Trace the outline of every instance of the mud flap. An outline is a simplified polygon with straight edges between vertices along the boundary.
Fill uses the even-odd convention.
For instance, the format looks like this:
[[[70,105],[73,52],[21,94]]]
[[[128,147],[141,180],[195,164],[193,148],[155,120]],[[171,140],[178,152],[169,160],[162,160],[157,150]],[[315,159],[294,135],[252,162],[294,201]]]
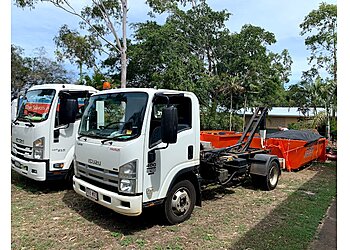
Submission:
[[[249,173],[255,175],[263,176],[267,176],[268,174],[269,166],[270,162],[274,160],[277,161],[280,170],[280,166],[278,157],[274,155],[262,154],[256,154],[252,160]]]

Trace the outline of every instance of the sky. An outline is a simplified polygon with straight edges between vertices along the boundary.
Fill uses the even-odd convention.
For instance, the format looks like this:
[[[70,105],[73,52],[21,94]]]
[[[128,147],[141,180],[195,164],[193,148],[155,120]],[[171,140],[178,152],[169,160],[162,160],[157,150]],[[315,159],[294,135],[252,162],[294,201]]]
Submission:
[[[274,52],[280,52],[284,49],[288,50],[293,60],[292,69],[292,73],[289,84],[295,84],[299,82],[301,77],[302,71],[307,71],[308,67],[307,57],[311,54],[307,50],[304,44],[305,37],[301,37],[299,25],[302,23],[306,15],[311,11],[318,8],[322,0],[296,0],[292,1],[270,0],[207,0],[207,2],[213,9],[218,11],[226,9],[231,15],[229,19],[226,23],[227,28],[232,32],[240,32],[241,28],[244,24],[250,24],[261,27],[267,31],[274,33],[277,41],[273,46],[268,48]],[[27,9],[22,9],[12,5],[11,12],[11,43],[23,48],[27,56],[33,56],[36,48],[43,47],[48,52],[48,56],[54,59],[54,54],[55,46],[53,39],[57,34],[60,27],[65,24],[72,28],[78,28],[79,19],[53,6],[49,3],[39,3],[33,10]],[[146,0],[129,0],[128,3],[129,10],[128,15],[128,24],[143,22],[151,18],[147,14],[150,9],[144,2]],[[77,71],[76,66],[68,64],[68,62],[64,64],[66,68]],[[165,21],[165,14],[155,19],[161,23]],[[336,0],[323,0],[327,3],[336,4]],[[133,31],[129,28],[128,36],[132,35]],[[73,3],[82,3],[86,1],[73,1]]]

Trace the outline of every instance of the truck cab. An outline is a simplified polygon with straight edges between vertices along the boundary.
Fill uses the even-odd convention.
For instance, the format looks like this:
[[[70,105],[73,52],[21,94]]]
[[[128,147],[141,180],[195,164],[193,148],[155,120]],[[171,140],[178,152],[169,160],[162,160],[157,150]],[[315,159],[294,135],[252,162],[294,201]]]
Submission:
[[[94,201],[119,213],[130,216],[140,215],[144,207],[160,204],[167,204],[168,220],[172,223],[177,223],[187,219],[190,215],[196,202],[194,192],[200,193],[196,172],[200,162],[200,124],[198,99],[193,93],[181,91],[134,88],[105,90],[91,96],[82,119],[76,140],[75,155],[75,174],[73,178],[73,187],[76,192]],[[186,180],[185,187],[176,185]]]
[[[21,99],[16,118],[12,121],[11,134],[11,168],[18,173],[31,179],[38,181],[44,181],[54,179],[72,178],[75,138],[76,134],[85,106],[90,95],[97,92],[93,87],[87,86],[68,84],[46,84],[44,85],[37,85],[30,88]]]

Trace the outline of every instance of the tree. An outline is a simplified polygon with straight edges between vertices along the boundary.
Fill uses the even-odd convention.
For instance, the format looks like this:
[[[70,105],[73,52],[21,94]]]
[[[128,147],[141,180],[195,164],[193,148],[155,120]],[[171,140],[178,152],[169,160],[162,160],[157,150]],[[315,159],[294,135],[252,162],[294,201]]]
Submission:
[[[286,102],[287,106],[292,107],[299,107],[301,108],[310,106],[309,95],[307,87],[304,85],[308,85],[308,83],[306,82],[301,82],[301,83],[290,85],[287,91],[286,92]]]
[[[57,47],[56,54],[57,58],[61,61],[61,60],[68,59],[72,63],[78,64],[80,75],[80,82],[82,82],[83,76],[82,68],[84,64],[89,68],[99,69],[98,68],[96,61],[95,51],[101,49],[101,45],[99,41],[93,36],[83,35],[85,36],[80,35],[77,31],[71,31],[67,25],[64,25],[60,28],[58,36],[55,37],[54,40]]]
[[[202,101],[206,101],[208,97],[203,95],[207,89],[205,86],[208,82],[204,78],[214,74],[216,67],[216,59],[215,50],[219,43],[219,39],[225,31],[223,22],[228,19],[228,14],[224,11],[220,12],[216,12],[210,9],[208,5],[203,3],[187,11],[176,8],[173,12],[167,19],[165,25],[160,25],[155,22],[148,21],[144,23],[135,24],[135,45],[131,47],[130,56],[130,69],[134,69],[137,72],[131,73],[136,77],[130,81],[140,84],[138,86],[146,86],[152,82],[153,86],[165,88],[171,88],[187,90],[196,92]]]
[[[26,65],[30,68],[30,72],[26,79],[26,83],[29,87],[33,85],[45,84],[52,83],[71,83],[71,79],[68,76],[67,70],[63,68],[63,66],[56,61],[51,60],[53,59],[48,58],[47,53],[43,47],[37,48],[34,52],[34,56],[27,59]]]
[[[163,13],[166,11],[170,11],[176,9],[177,9],[178,4],[179,4],[186,7],[187,3],[191,3],[193,9],[197,4],[197,0],[146,0],[146,2],[155,12],[159,13]],[[206,1],[201,1],[204,2]]]
[[[311,56],[309,58],[310,69],[302,74],[305,80],[311,83],[311,90],[315,90],[318,96],[322,96],[322,100],[325,101],[326,115],[328,117],[327,128],[327,137],[329,138],[330,131],[329,118],[331,110],[333,110],[333,118],[335,115],[336,106],[337,72],[337,6],[332,4],[321,3],[318,9],[310,12],[304,19],[304,21],[299,25],[302,30],[300,34],[303,35],[308,35],[305,39],[305,44],[311,52]],[[321,72],[322,68],[330,77],[323,77]]]
[[[44,48],[37,48],[34,52],[34,57],[25,57],[23,49],[15,45],[11,45],[11,87],[13,94],[17,93],[24,88],[28,88],[34,85],[53,83],[71,83],[72,81],[66,69],[60,64],[56,61],[54,61],[47,57],[47,54]]]
[[[289,81],[291,58],[286,50],[280,54],[269,51],[267,47],[276,41],[273,34],[258,27],[247,25],[243,27],[240,33],[231,34],[225,25],[230,15],[227,11],[214,11],[203,1],[187,10],[182,10],[177,7],[178,1],[160,1],[164,3],[174,3],[164,25],[149,21],[134,25],[135,31],[135,43],[130,46],[129,55],[130,60],[128,73],[129,77],[129,82],[135,86],[166,88],[193,91],[198,96],[201,106],[202,128],[214,128],[214,123],[222,125],[228,123],[224,127],[229,128],[229,119],[224,119],[223,115],[229,116],[226,111],[231,112],[233,108],[238,109],[242,107],[245,99],[249,96],[249,104],[277,104],[284,101],[284,83]],[[258,95],[252,96],[250,92],[258,92]]]
[[[334,82],[337,82],[337,6],[332,4],[321,3],[318,9],[310,12],[304,19],[304,20],[299,27],[303,30],[299,33],[303,36],[308,35],[305,39],[305,44],[312,54],[308,59],[312,69],[304,73],[305,77],[316,77],[320,75],[320,70],[323,69],[329,74]]]
[[[18,7],[28,7],[32,8],[40,1],[50,2],[55,6],[81,19],[80,26],[83,29],[87,30],[91,36],[99,37],[101,44],[109,51],[109,55],[116,53],[120,53],[121,69],[121,87],[126,87],[127,59],[127,36],[126,32],[127,18],[127,0],[122,0],[118,1],[112,0],[91,0],[92,2],[91,6],[85,6],[79,13],[68,0],[15,0]],[[122,31],[121,40],[117,32],[116,25],[121,23]],[[64,44],[65,48],[68,44]],[[110,37],[114,38],[111,41]]]
[[[276,42],[274,34],[256,26],[250,25],[244,25],[239,33],[231,34],[227,39],[222,41],[223,45],[220,52],[219,74],[225,73],[237,79],[236,81],[244,89],[243,93],[236,93],[235,98],[238,105],[242,106],[246,98],[248,105],[255,106],[265,105],[269,106],[278,105],[284,102],[284,83],[288,82],[292,61],[286,49],[280,54],[269,51],[268,46]]]
[[[26,81],[26,76],[30,73],[30,69],[27,64],[27,60],[24,56],[24,51],[21,47],[11,44],[11,90],[13,95],[14,95],[19,92],[21,88],[25,85]]]

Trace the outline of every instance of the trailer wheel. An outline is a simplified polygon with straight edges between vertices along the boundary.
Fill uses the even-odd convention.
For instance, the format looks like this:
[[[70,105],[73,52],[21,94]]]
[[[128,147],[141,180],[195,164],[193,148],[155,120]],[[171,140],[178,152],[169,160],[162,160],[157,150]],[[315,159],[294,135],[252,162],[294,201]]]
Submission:
[[[176,224],[184,221],[190,218],[192,212],[194,208],[195,202],[195,196],[196,194],[194,186],[191,182],[187,180],[183,180],[174,185],[169,193],[164,205],[165,219],[171,224]]]
[[[277,162],[275,161],[271,161],[268,167],[268,172],[267,176],[253,175],[251,175],[253,183],[253,185],[257,186],[263,189],[264,190],[269,191],[275,189],[278,183],[279,178],[280,174],[279,166]]]

